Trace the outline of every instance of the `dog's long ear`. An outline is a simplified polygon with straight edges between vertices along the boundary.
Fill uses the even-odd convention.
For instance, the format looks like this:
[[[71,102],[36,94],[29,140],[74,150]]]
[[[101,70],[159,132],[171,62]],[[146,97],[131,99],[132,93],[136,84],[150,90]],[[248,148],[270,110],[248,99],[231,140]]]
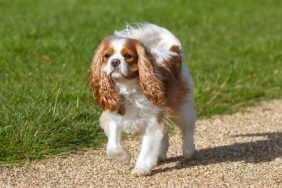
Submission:
[[[105,110],[114,111],[115,111],[119,102],[119,98],[114,88],[113,82],[110,77],[107,76],[103,73],[102,68],[104,61],[105,61],[103,55],[104,50],[107,44],[107,40],[104,40],[99,46],[95,52],[95,54],[92,61],[92,65],[88,72],[88,75],[89,81],[93,91],[93,96],[99,106]]]
[[[136,49],[138,56],[138,67],[139,73],[140,85],[143,90],[144,94],[148,99],[151,102],[155,105],[160,106],[166,103],[166,99],[165,94],[164,85],[160,77],[156,71],[157,66],[153,56],[144,46],[143,44],[138,42],[136,45]]]

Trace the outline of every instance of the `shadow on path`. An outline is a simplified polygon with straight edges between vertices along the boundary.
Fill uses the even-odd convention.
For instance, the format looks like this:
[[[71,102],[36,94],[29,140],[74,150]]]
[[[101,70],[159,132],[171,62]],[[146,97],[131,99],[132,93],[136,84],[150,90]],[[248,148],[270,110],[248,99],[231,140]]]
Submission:
[[[170,171],[174,169],[180,169],[187,168],[192,166],[203,165],[215,164],[225,162],[230,162],[243,161],[247,163],[255,163],[266,162],[271,161],[277,158],[282,156],[282,132],[275,132],[271,133],[266,133],[250,134],[236,135],[232,137],[267,137],[267,139],[265,140],[251,142],[241,143],[237,143],[230,145],[222,146],[211,148],[203,149],[196,151],[194,159],[187,161],[183,161],[181,156],[174,157],[170,158],[163,163],[169,163],[179,161],[175,166],[159,169],[154,170],[152,174],[163,172]]]

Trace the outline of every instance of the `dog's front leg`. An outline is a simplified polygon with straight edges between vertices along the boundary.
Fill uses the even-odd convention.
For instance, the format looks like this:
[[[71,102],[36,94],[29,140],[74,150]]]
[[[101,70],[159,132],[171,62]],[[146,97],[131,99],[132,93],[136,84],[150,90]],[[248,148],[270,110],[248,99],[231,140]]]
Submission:
[[[117,124],[117,120],[116,115],[110,112],[103,112],[100,119],[102,127],[103,127],[108,139],[107,148],[106,146],[107,155],[113,159],[114,159],[122,163],[128,163],[130,160],[130,155],[126,149],[124,149],[121,143],[121,135],[122,131],[121,127]]]
[[[135,167],[132,171],[131,173],[135,175],[143,175],[150,174],[152,170],[157,163],[160,151],[161,142],[164,135],[163,127],[162,126],[158,121],[157,119],[153,119],[155,120],[150,120],[143,134],[141,150],[136,163]]]

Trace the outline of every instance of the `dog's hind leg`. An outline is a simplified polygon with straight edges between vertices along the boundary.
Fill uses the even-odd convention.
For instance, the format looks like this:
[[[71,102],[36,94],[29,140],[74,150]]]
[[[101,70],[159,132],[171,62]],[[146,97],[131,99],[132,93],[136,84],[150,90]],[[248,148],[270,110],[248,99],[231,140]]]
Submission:
[[[185,160],[193,157],[195,151],[194,136],[195,125],[196,117],[196,112],[191,102],[190,104],[189,101],[186,101],[186,104],[184,104],[179,112],[177,117],[176,120],[176,124],[181,128],[183,139],[183,156]]]
[[[169,139],[168,134],[166,129],[164,132],[164,133],[161,143],[159,157],[159,159],[157,160],[161,161],[165,161],[167,158],[167,153],[169,145]]]

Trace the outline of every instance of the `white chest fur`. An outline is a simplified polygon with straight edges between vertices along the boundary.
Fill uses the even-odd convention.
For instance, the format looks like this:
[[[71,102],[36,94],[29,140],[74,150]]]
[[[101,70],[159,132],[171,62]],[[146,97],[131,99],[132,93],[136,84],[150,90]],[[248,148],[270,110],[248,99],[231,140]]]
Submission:
[[[138,82],[133,80],[129,83],[119,84],[116,85],[117,92],[118,90],[119,95],[122,95],[124,99],[124,103],[126,110],[125,114],[118,117],[118,125],[121,126],[122,130],[126,132],[127,133],[134,133],[138,131],[142,131],[147,125],[149,123],[157,118],[160,110],[159,108],[151,104],[148,100],[144,95],[143,92],[137,83]]]

